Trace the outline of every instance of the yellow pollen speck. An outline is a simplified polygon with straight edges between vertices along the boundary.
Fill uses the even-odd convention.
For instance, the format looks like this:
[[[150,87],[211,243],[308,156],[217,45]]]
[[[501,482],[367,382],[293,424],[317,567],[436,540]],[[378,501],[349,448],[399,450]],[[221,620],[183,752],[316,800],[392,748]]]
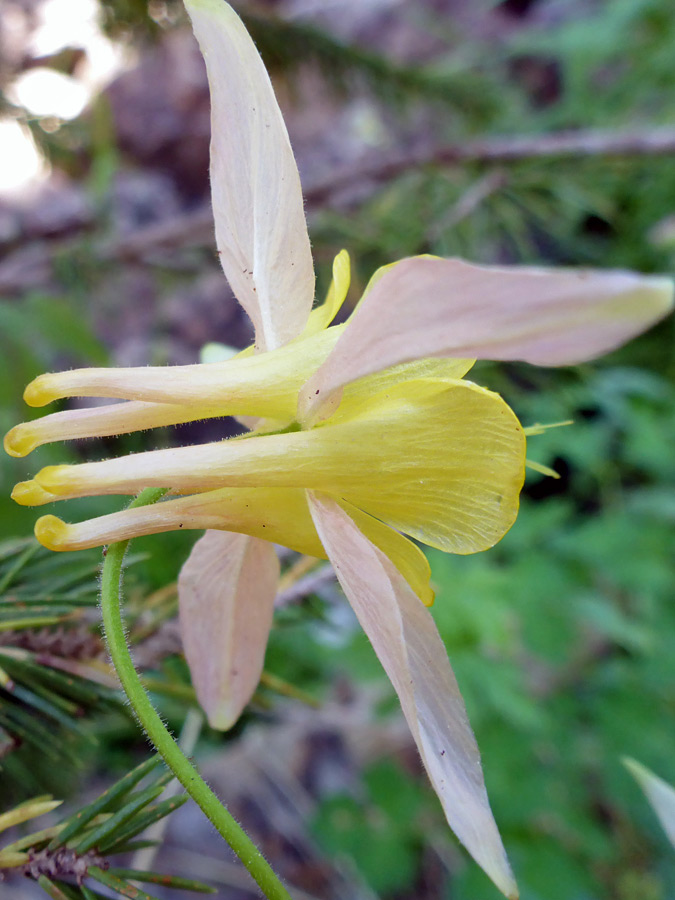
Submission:
[[[64,550],[68,549],[66,538],[70,527],[58,517],[51,515],[46,515],[39,518],[35,525],[35,536],[40,543],[49,550],[56,551]]]
[[[31,480],[17,483],[12,492],[11,497],[18,505],[29,506],[41,505],[50,501],[56,499],[50,492],[46,490],[35,481]]]
[[[23,423],[12,428],[4,437],[4,448],[6,453],[13,457],[24,457],[34,450],[37,445],[34,437],[31,433],[31,429],[29,423]]]

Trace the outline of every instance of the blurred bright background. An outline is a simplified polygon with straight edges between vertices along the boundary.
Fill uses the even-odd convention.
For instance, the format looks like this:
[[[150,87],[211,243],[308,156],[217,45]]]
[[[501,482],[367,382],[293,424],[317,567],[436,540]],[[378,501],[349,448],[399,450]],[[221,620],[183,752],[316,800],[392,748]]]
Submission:
[[[460,255],[478,262],[600,266],[672,274],[675,260],[675,20],[671,0],[254,0],[236,3],[270,69],[300,167],[322,298],[335,254],[345,246],[354,261],[353,304],[376,266],[413,254]],[[497,548],[472,558],[430,554],[437,594],[434,610],[476,731],[492,805],[525,900],[674,900],[675,854],[620,758],[630,755],[675,783],[675,386],[673,318],[609,358],[565,371],[480,363],[471,378],[503,395],[526,425],[575,420],[531,440],[528,456],[560,474],[558,480],[529,472],[519,521]],[[0,431],[33,414],[20,399],[24,385],[42,371],[86,365],[182,364],[196,361],[208,341],[243,347],[251,340],[248,324],[221,274],[213,242],[208,189],[209,106],[204,68],[180,3],[167,0],[4,0],[0,6]],[[304,900],[496,900],[498,893],[458,846],[426,781],[388,681],[330,576],[281,602],[265,666],[270,678],[234,734],[222,736],[203,727],[194,753],[209,778]],[[0,809],[45,790],[84,798],[143,757],[144,743],[126,715],[92,708],[74,731],[57,738],[68,750],[55,769],[33,740],[7,743],[0,706]],[[175,630],[173,581],[196,535],[183,533],[136,541],[140,556],[129,571],[132,626],[145,667],[172,690],[158,690],[157,703],[178,730],[191,703]],[[0,540],[29,537],[37,514],[9,501],[10,486],[45,465],[233,434],[233,422],[214,421],[168,431],[43,448],[24,461],[0,457]],[[160,857],[176,873],[213,879],[222,900],[256,896],[208,826],[189,805],[173,816]],[[96,553],[59,557],[38,553],[35,565],[66,579],[75,566],[96,565]],[[71,520],[118,508],[118,498],[72,502],[64,515]],[[52,653],[75,656],[74,630],[96,633],[90,621],[68,621]],[[0,631],[0,644],[34,646],[34,638]],[[18,898],[27,886],[0,887]]]

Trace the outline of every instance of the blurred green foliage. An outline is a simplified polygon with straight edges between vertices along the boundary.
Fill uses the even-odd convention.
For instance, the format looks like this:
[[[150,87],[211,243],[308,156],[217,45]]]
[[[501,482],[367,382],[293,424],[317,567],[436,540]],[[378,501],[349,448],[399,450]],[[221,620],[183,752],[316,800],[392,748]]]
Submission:
[[[526,425],[574,419],[574,424],[530,439],[530,457],[559,471],[560,481],[530,474],[518,523],[501,543],[488,553],[463,558],[430,553],[438,595],[434,612],[461,685],[482,752],[490,797],[525,900],[674,900],[675,858],[646,803],[619,760],[632,755],[671,782],[675,781],[673,746],[675,706],[675,574],[672,531],[675,525],[675,332],[672,319],[611,358],[564,372],[480,364],[471,377],[504,395]],[[291,80],[300,63],[312,64],[340,92],[369,89],[379,116],[396,118],[406,140],[421,113],[428,113],[438,142],[476,135],[547,133],[550,129],[591,127],[635,132],[671,121],[675,105],[675,23],[671,0],[603,0],[546,25],[524,24],[499,40],[477,35],[461,44],[446,20],[448,52],[432,66],[410,70],[316,29],[281,21],[258,10],[247,19],[269,63]],[[354,299],[376,266],[418,252],[465,256],[479,261],[618,266],[646,271],[672,272],[675,255],[675,159],[638,156],[434,167],[404,171],[354,208],[327,207],[312,215],[312,240],[320,263],[319,284],[325,289],[334,252],[346,245],[355,261]],[[422,897],[421,879],[431,856],[452,866],[443,894],[449,900],[492,900],[498,895],[480,871],[459,855],[418,766],[403,755],[371,763],[354,789],[337,791],[320,802],[311,829],[322,850],[384,898]],[[107,352],[95,335],[95,298],[109,270],[92,261],[85,243],[66,252],[63,264],[69,289],[54,298],[37,295],[0,303],[0,424],[5,430],[25,415],[19,392],[36,373],[60,365],[101,364]],[[302,689],[329,698],[338,678],[391,693],[369,645],[352,620],[317,598],[279,612],[266,663],[270,671]],[[138,543],[152,552],[145,574],[147,590],[172,580],[190,542],[184,534]],[[158,38],[158,26],[147,27],[146,3],[106,0],[103,5],[110,33]],[[76,123],[80,150],[89,144],[92,180],[123,162],[95,129],[95,120]],[[0,537],[27,534],[36,513],[18,508],[0,496]],[[34,470],[37,464],[0,458],[0,475],[7,486]],[[70,452],[101,455],[87,447],[40,449],[40,465],[65,460]],[[535,67],[546,81],[543,99],[521,73]],[[101,754],[125,756],[101,724]],[[119,441],[123,451],[156,444],[157,435]],[[177,282],[177,273],[157,267],[156,275],[168,288]],[[168,3],[168,18],[181,19],[177,4]],[[386,707],[376,725],[398,711]]]

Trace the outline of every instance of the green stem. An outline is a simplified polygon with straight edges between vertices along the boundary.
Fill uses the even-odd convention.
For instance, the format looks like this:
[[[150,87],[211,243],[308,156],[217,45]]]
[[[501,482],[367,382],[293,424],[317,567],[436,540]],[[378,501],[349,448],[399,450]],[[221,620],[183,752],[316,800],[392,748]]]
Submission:
[[[102,613],[104,632],[111,659],[130,704],[147,735],[169,768],[243,863],[268,900],[292,900],[290,895],[256,846],[223,805],[185,756],[163,723],[144,689],[134,666],[127,644],[120,602],[120,583],[123,559],[129,542],[125,541],[110,545],[104,562],[102,576]],[[130,507],[144,506],[157,501],[165,491],[161,489],[146,489],[131,503]]]

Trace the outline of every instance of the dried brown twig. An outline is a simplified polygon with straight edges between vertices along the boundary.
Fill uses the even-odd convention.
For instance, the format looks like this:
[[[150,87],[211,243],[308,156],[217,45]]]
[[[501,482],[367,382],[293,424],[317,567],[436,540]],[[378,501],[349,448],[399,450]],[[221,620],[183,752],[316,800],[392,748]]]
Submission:
[[[469,164],[487,165],[506,164],[535,159],[573,159],[577,158],[653,156],[675,154],[675,127],[659,127],[633,132],[594,131],[574,131],[546,134],[485,137],[439,146],[432,146],[383,157],[381,153],[374,154],[359,166],[350,165],[305,188],[304,195],[308,209],[332,202],[348,191],[361,201],[377,187],[409,170],[432,166],[441,168]],[[106,258],[140,259],[150,253],[173,247],[204,243],[212,240],[213,226],[210,204],[199,209],[145,229],[116,242],[112,242],[103,250]],[[504,178],[501,174],[493,176],[494,180]]]
[[[304,194],[309,205],[326,202],[330,197],[363,182],[379,183],[388,181],[410,169],[432,166],[445,167],[466,164],[503,164],[535,159],[653,156],[675,154],[675,127],[659,127],[632,132],[594,131],[570,131],[547,134],[485,137],[434,147],[426,147],[384,158],[379,154],[358,168],[353,167],[334,173],[323,182],[311,186]]]

